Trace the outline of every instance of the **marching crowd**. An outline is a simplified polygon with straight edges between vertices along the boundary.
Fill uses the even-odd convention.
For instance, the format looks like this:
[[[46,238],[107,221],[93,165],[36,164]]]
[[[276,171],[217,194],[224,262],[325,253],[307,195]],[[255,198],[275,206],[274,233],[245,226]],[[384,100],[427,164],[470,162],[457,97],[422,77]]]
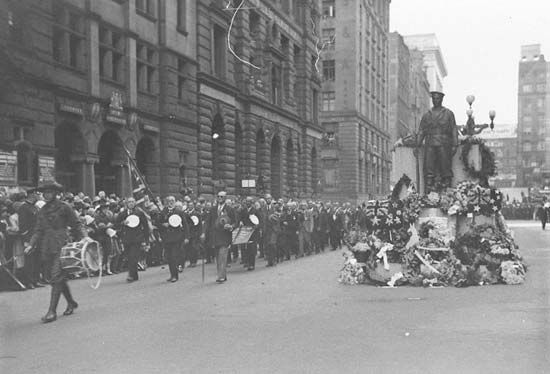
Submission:
[[[175,282],[185,266],[195,267],[201,258],[208,263],[216,262],[218,267],[217,282],[222,283],[227,279],[226,268],[240,263],[249,271],[255,270],[256,258],[265,258],[267,266],[274,266],[280,262],[321,252],[329,245],[333,250],[339,247],[344,233],[353,218],[352,205],[327,202],[285,199],[274,199],[268,194],[262,197],[247,197],[231,199],[221,190],[212,201],[202,198],[193,199],[186,195],[178,199],[173,196],[151,200],[146,196],[138,202],[133,198],[123,199],[113,194],[108,195],[103,192],[92,198],[81,193],[75,194],[63,192],[62,187],[53,185],[59,200],[72,209],[79,220],[79,226],[68,232],[66,242],[75,241],[86,235],[100,243],[104,276],[128,270],[127,282],[138,280],[138,271],[150,266],[168,264],[170,271],[169,282]],[[46,203],[41,193],[34,188],[27,191],[8,195],[0,193],[0,260],[28,290],[51,282],[50,266],[45,266],[44,248],[29,250],[28,246],[37,230],[37,215]],[[248,228],[248,234],[252,233],[247,243],[233,244],[233,232],[238,232],[240,228]],[[39,247],[41,243],[33,243],[33,247]]]

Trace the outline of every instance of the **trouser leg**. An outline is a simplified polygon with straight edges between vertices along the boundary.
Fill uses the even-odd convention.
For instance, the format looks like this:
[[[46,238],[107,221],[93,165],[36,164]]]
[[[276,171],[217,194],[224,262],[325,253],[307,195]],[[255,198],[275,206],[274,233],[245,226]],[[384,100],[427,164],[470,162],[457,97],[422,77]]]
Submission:
[[[218,279],[225,279],[227,275],[226,272],[228,255],[229,247],[227,246],[220,246],[218,249],[216,263],[217,261],[217,275]]]
[[[255,261],[257,253],[257,243],[255,242],[251,242],[247,244],[246,245],[247,258],[246,262],[249,268],[254,268],[255,266]]]
[[[167,260],[169,268],[169,270],[171,278],[179,279],[178,278],[178,267],[179,263],[178,258],[178,243],[168,243],[170,244],[165,244],[166,248]]]
[[[126,246],[127,251],[128,267],[128,277],[137,280],[138,278],[138,261],[140,253],[140,247],[139,243],[131,243]]]

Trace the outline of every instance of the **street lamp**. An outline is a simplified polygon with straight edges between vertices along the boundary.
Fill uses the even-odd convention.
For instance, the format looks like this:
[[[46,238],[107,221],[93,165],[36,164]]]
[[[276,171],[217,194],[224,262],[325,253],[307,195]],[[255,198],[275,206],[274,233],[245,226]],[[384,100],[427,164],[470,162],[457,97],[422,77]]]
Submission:
[[[475,100],[475,95],[468,95],[466,98],[467,103],[469,104],[469,108],[466,112],[468,119],[466,125],[462,127],[461,131],[462,135],[471,136],[480,134],[482,131],[488,127],[492,130],[494,129],[494,118],[496,117],[496,113],[493,109],[489,111],[489,117],[492,123],[488,124],[484,124],[476,125],[474,119],[472,105]]]

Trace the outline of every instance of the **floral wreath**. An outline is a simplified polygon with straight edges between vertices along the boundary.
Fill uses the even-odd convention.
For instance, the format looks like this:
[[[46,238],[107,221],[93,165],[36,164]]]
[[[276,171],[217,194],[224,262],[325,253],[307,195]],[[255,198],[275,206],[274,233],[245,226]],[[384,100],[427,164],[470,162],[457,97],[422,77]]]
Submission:
[[[462,146],[461,159],[463,163],[465,171],[473,178],[482,180],[497,174],[494,154],[486,145],[483,139],[471,136],[462,141]],[[469,164],[468,160],[468,156],[472,146],[477,144],[479,145],[482,161],[482,167],[480,171],[475,170],[474,166]]]

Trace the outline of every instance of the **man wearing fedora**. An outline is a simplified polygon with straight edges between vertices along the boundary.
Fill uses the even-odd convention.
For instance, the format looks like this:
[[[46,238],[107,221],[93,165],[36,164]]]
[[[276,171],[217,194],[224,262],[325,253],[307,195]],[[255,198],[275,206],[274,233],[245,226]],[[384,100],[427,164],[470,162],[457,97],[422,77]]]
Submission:
[[[52,180],[41,185],[37,190],[42,193],[46,203],[38,212],[36,228],[24,252],[29,253],[35,248],[39,248],[45,266],[51,275],[51,290],[50,305],[47,314],[41,319],[45,323],[55,321],[57,317],[56,312],[61,293],[65,298],[68,305],[63,315],[71,315],[78,306],[72,296],[67,282],[66,275],[63,271],[61,261],[61,249],[69,241],[67,227],[72,228],[72,237],[79,239],[87,236],[81,225],[80,221],[71,207],[58,199],[58,195],[63,191],[63,186]]]
[[[420,147],[424,141],[424,163],[425,189],[426,193],[439,190],[450,187],[453,175],[452,168],[452,159],[458,148],[458,130],[456,124],[454,115],[452,111],[442,106],[444,94],[442,92],[432,91],[431,93],[433,108],[423,115],[420,123],[419,136],[417,144]],[[442,188],[437,188],[439,183]]]
[[[183,255],[184,245],[189,244],[189,228],[188,223],[182,211],[176,209],[176,200],[174,196],[168,196],[166,199],[166,205],[158,216],[157,226],[159,227],[161,237],[166,257],[169,266],[170,278],[166,281],[174,283],[178,280],[178,266],[184,258]]]
[[[122,240],[125,252],[128,262],[128,273],[127,282],[133,282],[138,280],[138,260],[141,252],[141,248],[148,245],[149,241],[149,226],[146,215],[140,208],[136,206],[136,201],[134,197],[129,197],[126,201],[126,207],[119,214],[116,221],[122,233]]]
[[[217,267],[217,283],[224,283],[227,279],[227,275],[226,271],[227,265],[228,252],[232,242],[232,232],[236,225],[237,219],[236,215],[233,209],[227,203],[226,191],[220,191],[217,195],[217,200],[215,205],[211,208],[206,220],[201,238],[202,242],[208,236],[215,250]]]

